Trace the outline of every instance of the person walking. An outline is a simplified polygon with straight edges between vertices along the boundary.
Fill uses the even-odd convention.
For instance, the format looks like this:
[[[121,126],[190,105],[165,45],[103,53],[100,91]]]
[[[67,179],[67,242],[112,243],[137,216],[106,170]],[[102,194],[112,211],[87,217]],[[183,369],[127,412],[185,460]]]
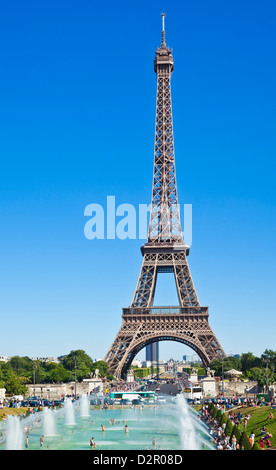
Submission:
[[[90,445],[91,449],[94,448],[96,448],[96,443],[94,441],[94,437],[91,437],[90,441]]]

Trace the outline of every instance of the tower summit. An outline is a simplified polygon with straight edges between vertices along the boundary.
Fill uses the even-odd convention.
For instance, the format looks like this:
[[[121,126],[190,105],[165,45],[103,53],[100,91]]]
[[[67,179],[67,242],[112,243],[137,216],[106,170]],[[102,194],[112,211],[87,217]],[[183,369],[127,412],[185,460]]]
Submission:
[[[170,71],[171,73],[173,70],[173,65],[172,50],[171,50],[166,46],[165,37],[165,15],[166,14],[162,13],[162,38],[161,47],[157,49],[156,54],[156,56],[154,62],[154,69],[156,73],[157,71],[157,62],[158,56],[161,56],[159,64],[161,64],[170,63],[172,67]]]
[[[183,241],[179,216],[175,169],[172,109],[171,98],[171,75],[174,67],[174,63],[172,55],[172,50],[167,47],[165,41],[165,30],[164,21],[165,15],[162,13],[162,41],[161,46],[156,51],[154,61],[154,70],[157,75],[157,91],[156,114],[155,139],[154,166],[154,173],[152,195],[152,208],[149,226],[148,239],[148,244],[173,243],[183,244]]]
[[[189,248],[183,240],[180,221],[177,192],[175,165],[171,96],[171,76],[174,66],[172,51],[166,46],[165,37],[165,15],[162,13],[162,39],[161,46],[156,51],[154,61],[154,70],[157,75],[157,89],[154,164],[151,209],[147,242],[141,249],[143,257],[142,265],[135,292],[130,307],[124,308],[122,317],[123,323],[114,341],[104,359],[109,365],[110,373],[118,377],[124,377],[134,358],[140,350],[164,340],[181,342],[194,350],[200,357],[206,368],[213,359],[225,357],[225,354],[214,334],[208,322],[208,307],[201,306],[194,286],[187,259]],[[157,276],[165,272],[173,273],[176,285],[179,302],[179,306],[169,306],[153,307]]]

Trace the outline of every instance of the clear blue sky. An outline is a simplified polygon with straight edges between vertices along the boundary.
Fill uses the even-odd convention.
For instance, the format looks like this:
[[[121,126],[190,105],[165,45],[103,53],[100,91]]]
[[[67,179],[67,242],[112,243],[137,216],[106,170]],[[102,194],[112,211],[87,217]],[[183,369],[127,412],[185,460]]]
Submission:
[[[87,240],[84,235],[84,208],[91,203],[106,204],[107,195],[115,195],[117,203],[150,204],[152,182],[156,88],[153,58],[161,39],[161,11],[166,12],[166,42],[173,50],[175,68],[172,77],[172,93],[176,163],[179,203],[193,205],[193,240],[188,261],[201,304],[209,306],[209,322],[226,353],[252,352],[260,356],[265,348],[276,350],[275,227],[276,205],[275,182],[276,69],[275,56],[276,41],[275,34],[276,5],[274,1],[234,0],[228,3],[219,0],[175,1],[136,1],[40,0],[2,2],[0,22],[1,60],[0,152],[1,158],[0,187],[1,239],[0,248],[0,306],[1,332],[0,355],[56,356],[69,353],[73,349],[83,349],[93,358],[103,358],[121,325],[121,309],[131,303],[141,265],[140,240]],[[157,287],[157,302],[169,304],[173,302],[175,291],[173,284],[160,277]],[[177,358],[192,351],[176,343],[162,343],[160,359]]]

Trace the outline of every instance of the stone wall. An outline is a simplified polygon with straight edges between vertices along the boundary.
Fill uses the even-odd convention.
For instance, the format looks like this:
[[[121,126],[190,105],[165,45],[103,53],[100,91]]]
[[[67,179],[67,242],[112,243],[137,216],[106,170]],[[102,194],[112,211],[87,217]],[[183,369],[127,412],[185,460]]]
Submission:
[[[258,385],[256,381],[246,381],[248,382],[240,381],[224,381],[224,395],[227,397],[231,397],[234,395],[241,395],[245,396],[247,394],[251,396],[262,392],[262,388]],[[222,383],[219,379],[219,381],[212,377],[206,377],[200,381],[202,388],[204,397],[208,397],[213,398],[211,397],[219,396],[222,390]]]
[[[27,385],[29,392],[29,396],[38,396],[38,397],[50,400],[53,399],[60,399],[62,396],[73,395],[75,394],[75,382],[69,382],[71,383],[55,384],[43,384]],[[76,394],[81,395],[93,393],[103,393],[103,385],[101,379],[92,379],[80,383],[76,383]]]
[[[230,382],[225,382],[225,391],[227,395],[233,394],[237,395],[246,395],[247,392],[250,396],[251,395],[262,392],[262,387],[258,386],[257,382],[255,381],[249,381],[245,382],[241,381],[228,381]]]

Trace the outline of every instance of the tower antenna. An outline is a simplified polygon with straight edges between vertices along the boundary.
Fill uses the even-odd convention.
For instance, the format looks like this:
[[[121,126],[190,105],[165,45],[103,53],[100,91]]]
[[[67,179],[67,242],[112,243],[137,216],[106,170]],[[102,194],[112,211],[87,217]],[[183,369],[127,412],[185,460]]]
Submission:
[[[161,14],[162,18],[162,46],[166,46],[165,39],[165,15],[166,17],[165,13],[163,13]]]

